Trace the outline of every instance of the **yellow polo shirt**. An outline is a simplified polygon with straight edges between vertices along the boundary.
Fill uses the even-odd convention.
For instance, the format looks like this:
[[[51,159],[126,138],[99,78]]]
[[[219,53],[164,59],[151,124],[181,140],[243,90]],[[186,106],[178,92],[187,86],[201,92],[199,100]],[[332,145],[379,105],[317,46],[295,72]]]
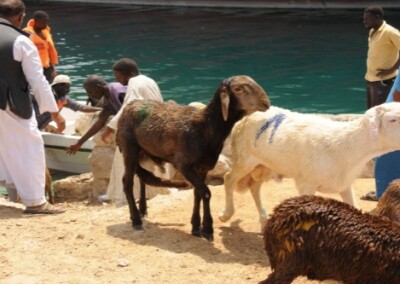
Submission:
[[[377,77],[378,69],[388,69],[392,67],[397,61],[399,57],[400,43],[400,32],[395,28],[387,24],[384,20],[383,23],[379,29],[374,33],[372,29],[370,31],[368,41],[368,46],[369,46],[367,58],[367,71],[365,77],[366,80],[371,82],[389,79],[395,77],[397,74],[397,70],[391,74],[383,77]]]

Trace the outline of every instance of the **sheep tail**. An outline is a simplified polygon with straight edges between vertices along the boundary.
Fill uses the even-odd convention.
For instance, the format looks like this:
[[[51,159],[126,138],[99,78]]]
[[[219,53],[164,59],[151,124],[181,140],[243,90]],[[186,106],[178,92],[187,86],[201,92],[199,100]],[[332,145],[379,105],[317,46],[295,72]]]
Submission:
[[[144,183],[149,185],[163,187],[175,187],[181,189],[187,189],[191,188],[190,184],[188,182],[179,180],[169,180],[161,178],[156,176],[151,172],[150,172],[138,165],[136,173]]]

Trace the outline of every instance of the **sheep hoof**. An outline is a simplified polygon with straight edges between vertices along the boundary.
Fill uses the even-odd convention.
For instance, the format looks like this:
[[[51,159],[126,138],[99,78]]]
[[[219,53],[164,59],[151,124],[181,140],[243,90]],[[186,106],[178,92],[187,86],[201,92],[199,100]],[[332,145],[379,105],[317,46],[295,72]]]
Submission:
[[[196,229],[198,230],[192,230],[192,235],[198,237],[202,237],[203,233],[202,235],[201,229]]]
[[[202,236],[202,237],[209,241],[213,241],[214,240],[212,232],[211,234],[207,233],[204,233],[203,231]]]
[[[221,213],[218,218],[220,218],[218,219],[222,222],[225,222],[229,220],[232,216],[233,215],[228,215],[224,213]]]
[[[144,230],[142,225],[133,225],[133,229],[137,231],[143,231]]]

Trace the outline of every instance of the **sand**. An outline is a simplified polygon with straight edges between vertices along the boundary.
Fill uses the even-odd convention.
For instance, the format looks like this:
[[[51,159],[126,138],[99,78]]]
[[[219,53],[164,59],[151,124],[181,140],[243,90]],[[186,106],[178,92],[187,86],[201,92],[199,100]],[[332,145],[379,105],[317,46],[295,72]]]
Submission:
[[[224,207],[224,191],[222,186],[211,186],[212,195],[211,206],[214,219],[214,241],[210,242],[192,236],[190,222],[193,200],[193,190],[183,191],[166,196],[159,196],[149,201],[149,214],[146,219],[143,232],[133,231],[129,219],[128,206],[116,207],[112,204],[87,204],[83,202],[62,203],[67,210],[65,214],[48,216],[29,216],[22,214],[22,205],[11,203],[0,197],[0,283],[144,283],[198,283],[211,284],[228,283],[232,284],[255,283],[266,278],[270,270],[268,259],[264,250],[257,210],[250,194],[235,194],[236,213],[226,224],[219,221],[218,214]],[[298,195],[292,179],[285,179],[280,185],[272,181],[263,185],[262,197],[268,211],[285,198]],[[357,179],[354,185],[356,194],[362,209],[367,212],[376,206],[376,202],[362,201],[358,198],[374,188],[374,179]],[[321,283],[300,277],[293,283]],[[339,199],[338,195],[331,197]]]

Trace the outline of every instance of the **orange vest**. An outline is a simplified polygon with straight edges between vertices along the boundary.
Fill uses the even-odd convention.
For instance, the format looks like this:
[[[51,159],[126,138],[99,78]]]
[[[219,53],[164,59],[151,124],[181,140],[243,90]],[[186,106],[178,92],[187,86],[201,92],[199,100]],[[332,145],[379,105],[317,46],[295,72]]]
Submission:
[[[67,101],[66,100],[62,101],[61,100],[57,100],[57,105],[60,112],[64,106],[67,105]]]
[[[43,39],[38,35],[36,33],[33,28],[34,24],[34,19],[28,20],[27,27],[23,30],[30,34],[30,38],[35,45],[37,47],[42,64],[43,67],[46,68],[50,67],[53,64],[58,64],[58,56],[57,51],[54,45],[52,37],[50,32],[50,28],[48,25],[42,32],[45,39]]]

